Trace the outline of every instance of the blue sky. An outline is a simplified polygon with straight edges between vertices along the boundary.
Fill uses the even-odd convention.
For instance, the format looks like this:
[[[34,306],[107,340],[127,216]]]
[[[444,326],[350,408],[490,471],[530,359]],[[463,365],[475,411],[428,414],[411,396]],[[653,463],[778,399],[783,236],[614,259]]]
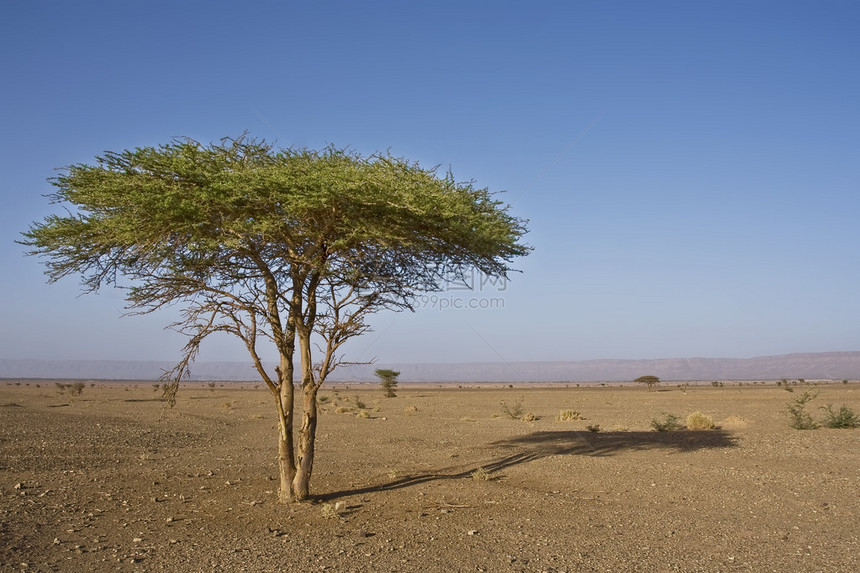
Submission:
[[[91,161],[103,151],[159,144],[181,135],[207,142],[246,131],[284,146],[350,146],[365,155],[381,150],[453,171],[456,177],[501,192],[515,214],[530,220],[528,241],[535,249],[507,283],[428,295],[417,313],[384,313],[374,317],[375,332],[349,343],[350,357],[387,363],[686,357],[740,357],[797,352],[860,350],[860,113],[860,6],[854,2],[305,2],[6,3],[0,9],[1,199],[0,358],[174,360],[184,341],[162,327],[174,318],[170,313],[124,318],[122,294],[111,290],[84,296],[73,278],[47,286],[41,265],[14,243],[21,231],[50,212],[48,179],[62,166]],[[245,360],[242,345],[225,337],[205,344],[201,359]],[[441,309],[441,304],[492,308]]]

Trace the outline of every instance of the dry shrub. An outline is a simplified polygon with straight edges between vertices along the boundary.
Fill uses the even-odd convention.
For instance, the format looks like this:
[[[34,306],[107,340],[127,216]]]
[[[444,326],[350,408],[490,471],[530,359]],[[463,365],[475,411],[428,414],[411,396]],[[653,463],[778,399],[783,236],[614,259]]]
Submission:
[[[669,432],[682,430],[684,426],[680,424],[680,419],[673,414],[664,412],[662,419],[658,418],[651,419],[652,428],[656,431],[661,432]]]
[[[834,410],[833,404],[829,404],[821,408],[825,412],[824,417],[823,425],[828,428],[837,429],[851,429],[860,427],[860,416],[856,415],[851,408],[846,405],[842,405],[839,410]]]
[[[580,412],[574,410],[568,409],[560,410],[557,417],[557,421],[572,421],[579,420],[583,419]]]
[[[799,430],[815,430],[819,425],[805,409],[806,405],[818,396],[818,391],[806,390],[798,396],[786,406],[786,412],[789,417],[789,425],[793,428]]]
[[[360,410],[356,415],[356,417],[365,419],[370,418],[370,413],[366,410]]]
[[[709,430],[714,429],[715,425],[712,417],[701,412],[697,411],[688,415],[686,419],[686,426],[688,430]]]
[[[524,410],[521,402],[517,402],[511,406],[507,405],[506,401],[501,401],[500,404],[503,413],[512,419],[519,419],[523,416]]]
[[[527,412],[521,416],[521,420],[525,421],[526,422],[532,422],[537,420],[538,418],[535,414],[531,412]]]
[[[339,414],[348,413],[353,411],[352,408],[344,406],[338,406],[335,410],[335,412]]]

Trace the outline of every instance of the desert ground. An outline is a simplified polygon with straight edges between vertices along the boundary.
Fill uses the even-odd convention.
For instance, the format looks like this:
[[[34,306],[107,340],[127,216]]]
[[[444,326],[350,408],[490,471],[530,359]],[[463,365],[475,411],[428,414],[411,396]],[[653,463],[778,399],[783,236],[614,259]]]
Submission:
[[[385,398],[375,385],[339,385],[323,390],[312,503],[277,504],[273,402],[265,387],[239,383],[189,383],[180,391],[175,408],[165,408],[153,383],[87,382],[79,396],[51,381],[0,381],[0,571],[14,571],[708,571],[846,572],[860,569],[860,429],[793,430],[784,409],[799,394],[771,384],[671,386],[650,393],[645,387],[414,386],[399,388],[397,398]],[[819,396],[808,408],[818,417],[824,404],[847,405],[860,413],[860,384],[818,385]],[[650,422],[671,413],[681,418],[697,410],[713,417],[717,430],[655,432]],[[537,418],[527,422],[505,414],[519,406]],[[583,419],[558,421],[560,410],[578,411]]]

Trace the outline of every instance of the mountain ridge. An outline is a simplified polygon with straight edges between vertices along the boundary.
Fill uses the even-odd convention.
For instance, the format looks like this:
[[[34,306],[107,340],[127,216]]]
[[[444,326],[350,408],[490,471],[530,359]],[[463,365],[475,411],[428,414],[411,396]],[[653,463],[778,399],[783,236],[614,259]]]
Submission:
[[[572,361],[486,362],[462,363],[385,363],[341,367],[329,379],[333,381],[375,382],[374,369],[383,367],[401,371],[400,382],[605,382],[628,381],[642,375],[654,375],[666,380],[767,380],[787,378],[824,379],[860,379],[860,351],[800,353],[739,358],[599,359]],[[171,362],[149,361],[116,361],[0,359],[0,379],[25,379],[156,380],[173,366]],[[255,381],[259,379],[249,362],[198,362],[191,367],[191,380]],[[274,374],[274,364],[267,364],[267,369]]]

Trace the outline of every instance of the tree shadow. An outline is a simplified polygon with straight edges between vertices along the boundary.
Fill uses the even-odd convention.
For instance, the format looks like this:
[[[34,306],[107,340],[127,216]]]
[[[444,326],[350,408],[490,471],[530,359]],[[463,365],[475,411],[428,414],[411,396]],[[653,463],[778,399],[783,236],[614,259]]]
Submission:
[[[383,483],[333,492],[317,496],[321,500],[330,500],[348,496],[400,489],[434,481],[460,479],[468,477],[481,468],[491,476],[501,470],[550,456],[567,455],[584,455],[598,457],[610,456],[620,452],[648,450],[666,450],[677,453],[687,453],[700,450],[737,447],[737,439],[726,431],[717,429],[709,431],[645,432],[619,432],[541,431],[488,443],[487,448],[509,448],[517,451],[484,463],[455,466],[405,476]]]

